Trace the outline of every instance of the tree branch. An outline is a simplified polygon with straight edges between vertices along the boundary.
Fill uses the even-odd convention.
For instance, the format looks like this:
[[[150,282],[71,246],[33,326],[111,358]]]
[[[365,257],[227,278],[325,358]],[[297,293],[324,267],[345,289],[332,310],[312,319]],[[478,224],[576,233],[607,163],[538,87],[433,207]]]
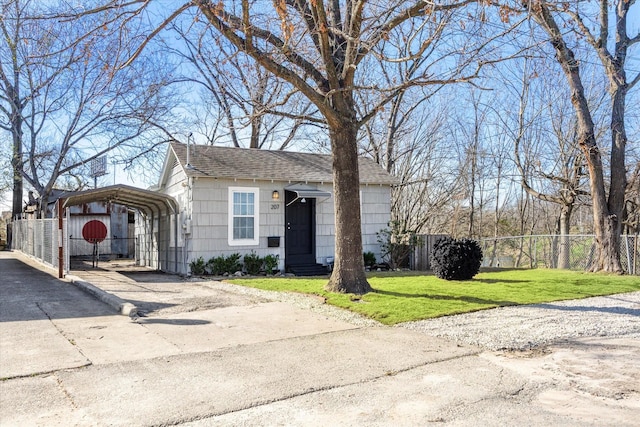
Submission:
[[[121,69],[130,65],[142,52],[150,41],[166,27],[179,15],[194,5],[190,2],[183,4],[180,8],[176,9],[173,13],[160,24],[147,36],[136,50],[126,62],[122,64],[119,68]]]
[[[277,62],[267,54],[255,46],[248,46],[246,40],[241,37],[228,25],[223,20],[219,15],[232,21],[238,19],[227,13],[214,9],[207,0],[194,0],[208,20],[215,28],[235,46],[248,54],[269,71],[290,83],[297,88],[328,117],[332,117],[336,114],[326,103],[325,94],[319,93],[304,80],[292,70]],[[299,66],[305,71],[312,73],[312,78],[324,81],[322,75],[309,63],[299,56],[289,52],[288,57],[295,65]],[[254,29],[254,36],[259,36],[274,45],[284,46],[283,42],[269,32],[265,31],[258,32]],[[320,89],[324,86],[320,84]]]

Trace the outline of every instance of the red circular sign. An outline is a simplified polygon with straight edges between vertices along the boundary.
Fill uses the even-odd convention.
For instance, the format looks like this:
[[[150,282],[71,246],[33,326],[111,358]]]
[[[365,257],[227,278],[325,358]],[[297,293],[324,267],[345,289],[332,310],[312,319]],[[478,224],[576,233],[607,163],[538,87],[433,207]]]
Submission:
[[[98,220],[91,220],[84,225],[82,231],[82,235],[85,240],[90,243],[100,243],[106,238],[107,234],[107,229],[106,225],[102,222]]]

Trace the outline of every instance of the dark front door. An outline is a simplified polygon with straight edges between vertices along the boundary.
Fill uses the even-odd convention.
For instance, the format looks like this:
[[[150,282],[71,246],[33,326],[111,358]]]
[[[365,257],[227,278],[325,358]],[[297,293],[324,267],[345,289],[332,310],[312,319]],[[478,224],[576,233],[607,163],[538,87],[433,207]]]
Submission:
[[[296,201],[296,193],[285,191],[285,262],[287,266],[304,265],[315,264],[315,198],[298,198]]]

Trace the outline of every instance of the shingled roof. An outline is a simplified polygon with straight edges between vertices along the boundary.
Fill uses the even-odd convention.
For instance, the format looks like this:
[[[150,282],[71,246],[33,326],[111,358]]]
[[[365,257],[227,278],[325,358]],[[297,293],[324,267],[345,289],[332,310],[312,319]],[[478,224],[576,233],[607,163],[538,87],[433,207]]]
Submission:
[[[172,151],[189,176],[264,180],[320,182],[332,182],[332,160],[330,155],[283,151],[276,151],[200,145],[190,145],[190,160],[191,168],[186,168],[187,158],[187,145],[175,142],[170,145]],[[365,184],[395,184],[397,180],[371,159],[360,157],[359,161],[360,183]]]

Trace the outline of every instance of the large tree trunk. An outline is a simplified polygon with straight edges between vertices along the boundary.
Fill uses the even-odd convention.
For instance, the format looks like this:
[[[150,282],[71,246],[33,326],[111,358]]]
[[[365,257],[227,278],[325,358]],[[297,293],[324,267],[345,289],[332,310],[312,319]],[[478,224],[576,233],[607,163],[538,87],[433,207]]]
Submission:
[[[20,217],[22,212],[23,190],[22,163],[22,147],[21,138],[17,138],[14,134],[12,163],[13,175],[13,192],[12,215],[13,218]]]
[[[11,117],[12,153],[13,191],[12,218],[21,217],[22,211],[23,195],[22,156],[23,158],[22,129],[23,120],[22,113],[22,106],[18,90],[9,86],[9,94],[12,102]],[[16,82],[18,77],[14,76]]]
[[[611,247],[607,249],[608,254],[601,252],[595,270],[601,270],[619,272],[623,271],[619,261],[620,257],[621,237],[625,198],[626,180],[625,154],[627,140],[624,121],[624,107],[626,95],[626,86],[623,75],[621,79],[612,79],[620,83],[610,89],[612,101],[611,128],[612,134],[610,184],[607,208],[609,214],[605,219],[604,227],[607,238],[606,242]],[[616,259],[618,263],[611,263],[612,259]],[[624,73],[624,68],[618,71]]]
[[[579,70],[579,63],[576,59],[574,53],[566,44],[561,31],[548,8],[543,2],[536,2],[530,10],[532,15],[550,37],[550,42],[555,50],[557,59],[567,79],[571,92],[571,101],[576,113],[578,125],[578,144],[585,157],[589,172],[596,245],[595,259],[590,270],[619,273],[623,272],[620,261],[619,247],[620,217],[623,209],[611,211],[607,199],[601,154],[595,136],[595,127],[582,82]],[[612,176],[610,192],[615,193],[618,189],[620,178],[614,183],[613,172],[625,174],[624,159],[624,145],[621,153],[617,153],[615,158],[612,152],[611,165]],[[622,160],[623,163],[613,163]],[[617,200],[618,195],[612,196]],[[613,146],[612,151],[617,149]],[[624,186],[622,190],[624,195]]]
[[[594,223],[594,231],[596,243],[595,254],[595,258],[590,270],[594,272],[599,271],[622,273],[622,269],[620,261],[619,245],[620,239],[620,224],[616,215],[610,212],[605,190],[605,186],[601,160],[599,151],[595,145],[595,140],[592,145],[590,144],[581,145],[587,159],[587,164],[589,169],[590,185]],[[592,133],[590,138],[594,139]]]
[[[325,289],[332,292],[363,294],[372,290],[366,278],[363,257],[361,227],[360,198],[357,143],[357,126],[351,122],[344,122],[340,127],[331,126],[330,133],[333,162],[333,181],[335,212],[335,260],[333,272]]]
[[[601,270],[619,273],[623,272],[620,260],[621,234],[625,199],[626,181],[626,174],[625,157],[627,138],[625,128],[625,102],[629,84],[626,77],[625,66],[627,51],[630,45],[638,42],[637,38],[630,40],[627,33],[627,14],[634,1],[618,0],[616,4],[615,35],[615,46],[613,55],[608,54],[606,40],[601,39],[595,45],[597,51],[605,68],[610,84],[609,90],[611,97],[611,133],[610,176],[609,194],[606,207],[606,215],[599,219],[602,234],[601,239],[598,243],[596,263],[592,268],[593,272]],[[603,37],[606,32],[602,30],[599,36]],[[608,22],[606,22],[604,28],[608,29]],[[607,3],[603,1],[603,6],[608,7]],[[603,17],[609,16],[605,11]],[[636,79],[633,84],[638,83]]]
[[[617,273],[623,272],[620,260],[619,246],[620,238],[620,224],[618,218],[609,209],[605,188],[602,160],[593,133],[593,125],[589,131],[581,130],[580,146],[584,153],[589,171],[590,185],[594,223],[594,231],[596,243],[594,262],[590,268],[591,272],[601,271]]]
[[[557,268],[562,269],[570,269],[570,225],[571,215],[573,208],[572,204],[567,205],[562,205],[559,221],[560,246],[559,250]]]

